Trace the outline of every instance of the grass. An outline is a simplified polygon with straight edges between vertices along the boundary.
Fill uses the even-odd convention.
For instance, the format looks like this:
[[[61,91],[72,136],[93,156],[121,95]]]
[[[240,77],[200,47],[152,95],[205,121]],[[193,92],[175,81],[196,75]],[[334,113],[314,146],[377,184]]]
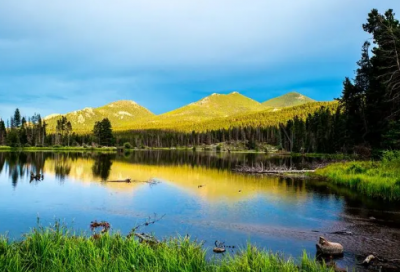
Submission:
[[[315,174],[322,176],[327,177],[330,181],[339,185],[343,185],[354,189],[363,194],[375,198],[379,198],[387,200],[396,201],[400,200],[400,151],[387,151],[383,153],[381,161],[356,161],[337,163],[332,164],[324,168],[317,170]]]
[[[57,225],[46,228],[39,227],[34,229],[29,233],[25,235],[23,241],[10,241],[4,237],[0,238],[0,271],[66,271],[70,272],[77,271],[177,271],[227,271],[289,271],[330,271],[325,265],[321,264],[310,258],[304,253],[302,258],[296,262],[292,259],[286,260],[281,256],[257,249],[250,245],[245,249],[234,255],[225,255],[219,260],[215,259],[207,260],[205,251],[199,242],[192,241],[188,238],[181,238],[171,239],[152,246],[137,241],[132,238],[127,238],[117,233],[100,235],[96,238],[80,235],[76,235],[69,229]]]

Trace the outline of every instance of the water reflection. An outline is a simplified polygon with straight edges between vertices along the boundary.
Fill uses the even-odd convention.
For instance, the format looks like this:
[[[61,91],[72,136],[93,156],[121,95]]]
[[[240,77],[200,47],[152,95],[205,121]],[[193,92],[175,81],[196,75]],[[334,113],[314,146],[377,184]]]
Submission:
[[[354,262],[354,255],[372,249],[379,250],[388,256],[400,253],[378,241],[398,241],[400,234],[400,204],[386,203],[363,197],[345,188],[339,188],[324,181],[241,174],[230,171],[240,165],[253,165],[260,163],[276,168],[283,166],[295,168],[306,168],[321,159],[279,157],[271,158],[264,155],[165,151],[147,151],[117,154],[97,153],[54,153],[48,152],[24,153],[0,152],[0,219],[3,223],[0,227],[0,233],[12,229],[21,232],[34,225],[37,214],[48,220],[59,218],[75,219],[84,229],[91,220],[108,220],[119,230],[128,232],[138,218],[146,218],[154,213],[167,215],[163,221],[149,230],[161,235],[191,234],[200,239],[209,241],[222,240],[239,246],[244,245],[249,238],[274,250],[282,250],[291,254],[301,254],[303,249],[315,250],[315,241],[321,233],[342,243],[351,254],[344,256],[348,263]],[[146,181],[154,178],[163,182],[152,187],[145,183],[108,183],[109,180],[124,180],[128,178],[139,181]],[[347,237],[329,235],[332,231],[347,229],[357,234]],[[29,183],[31,173],[44,173],[45,179],[36,184]]]
[[[94,163],[92,167],[92,172],[94,177],[100,177],[102,181],[106,181],[109,177],[112,164],[112,159],[115,159],[115,156],[108,154],[97,154],[94,158]]]
[[[114,161],[124,163],[165,166],[170,165],[175,166],[188,165],[194,167],[200,167],[224,170],[230,170],[242,165],[247,165],[251,166],[261,162],[272,167],[276,167],[283,166],[295,168],[308,168],[316,159],[300,157],[299,158],[283,157],[270,158],[264,155],[250,154],[205,153],[199,152],[180,152],[158,151],[145,151],[141,152],[126,152],[122,154],[86,153],[70,153],[32,152],[28,153],[20,152],[0,152],[0,173],[2,172],[5,165],[7,165],[9,173],[15,187],[19,179],[23,179],[32,172],[36,174],[42,173],[45,167],[45,163],[51,161],[52,170],[60,181],[64,180],[71,172],[72,164],[78,160],[85,160],[93,165],[91,170],[94,178],[99,178],[104,181],[109,178],[111,169]]]

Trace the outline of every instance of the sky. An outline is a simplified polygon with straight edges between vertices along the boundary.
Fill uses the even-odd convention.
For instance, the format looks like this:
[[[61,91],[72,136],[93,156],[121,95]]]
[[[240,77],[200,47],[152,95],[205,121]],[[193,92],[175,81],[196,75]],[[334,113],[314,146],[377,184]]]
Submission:
[[[157,114],[164,113],[200,99],[213,93],[229,93],[235,91],[261,102],[292,91],[296,91],[320,101],[327,101],[340,96],[342,83],[346,76],[353,77],[363,42],[371,37],[361,29],[372,7],[382,12],[390,8],[400,12],[400,0],[274,0],[114,0],[0,0],[0,117],[5,119],[12,115],[17,106],[26,117],[38,112],[43,116],[54,113],[65,113],[87,107],[97,107],[119,100],[133,100]]]

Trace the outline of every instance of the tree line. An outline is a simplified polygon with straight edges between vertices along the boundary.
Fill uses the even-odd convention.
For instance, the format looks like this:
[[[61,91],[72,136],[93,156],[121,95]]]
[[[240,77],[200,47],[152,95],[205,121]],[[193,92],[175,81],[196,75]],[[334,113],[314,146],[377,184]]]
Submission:
[[[289,150],[298,151],[302,149],[314,152],[346,152],[361,149],[367,150],[400,149],[400,25],[392,9],[382,14],[375,9],[369,13],[367,21],[363,26],[364,31],[372,35],[373,45],[371,50],[371,44],[368,40],[362,45],[361,58],[357,63],[358,67],[354,79],[344,78],[342,96],[336,100],[340,101],[337,111],[329,111],[321,109],[310,115],[305,120],[295,119],[288,121],[285,125],[281,125],[283,145]]]
[[[21,113],[17,107],[13,116],[9,120],[5,121],[0,119],[0,145],[6,145],[14,147],[23,146],[42,146],[45,144],[46,134],[46,123],[39,114],[35,114],[32,116],[27,118],[25,117],[21,117]]]
[[[73,132],[73,128],[71,123],[65,116],[61,116],[57,121],[56,129],[56,133],[47,133],[47,123],[41,118],[40,114],[35,114],[30,117],[22,117],[19,109],[17,108],[14,113],[14,115],[5,121],[0,118],[0,146],[21,147],[34,147],[57,146],[81,146],[97,144],[107,146],[111,146],[115,144],[115,140],[113,135],[112,128],[110,121],[106,118],[101,121],[95,123],[92,134],[79,135]]]

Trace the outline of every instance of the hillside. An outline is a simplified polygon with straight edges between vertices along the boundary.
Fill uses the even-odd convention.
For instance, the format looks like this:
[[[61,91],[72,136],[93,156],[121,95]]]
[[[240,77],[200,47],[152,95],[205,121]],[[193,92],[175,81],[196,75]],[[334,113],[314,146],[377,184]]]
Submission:
[[[104,118],[108,118],[111,122],[114,128],[117,129],[121,127],[125,127],[137,120],[154,116],[155,115],[145,108],[132,101],[121,100],[123,101],[114,102],[98,108],[87,108],[69,113],[65,114],[68,120],[71,121],[74,132],[90,132],[93,128],[96,121],[100,121]],[[45,118],[45,119],[48,124],[48,129],[50,132],[55,131],[57,121],[61,115],[53,114]]]
[[[167,113],[160,115],[160,117],[169,117],[192,118],[199,119],[206,118],[227,117],[236,114],[241,114],[254,111],[258,111],[263,109],[261,103],[242,95],[237,92],[234,92],[229,94],[217,94],[215,93],[198,101],[185,106]]]
[[[272,108],[276,109],[296,106],[312,102],[316,102],[316,101],[299,93],[295,92],[291,92],[286,94],[269,100],[262,103],[263,106],[267,108]]]
[[[156,116],[148,110],[132,101],[118,101],[99,108],[85,108],[85,109],[66,114],[67,119],[72,122],[73,131],[77,133],[89,133],[93,128],[96,121],[99,121],[106,117],[109,118],[115,131],[143,129],[162,129],[186,131],[203,131],[209,129],[227,128],[232,126],[261,125],[265,125],[276,124],[303,112],[307,114],[312,112],[318,107],[331,104],[317,102],[298,93],[290,93],[267,101],[262,104],[236,92],[228,94],[213,94],[198,101],[169,112]],[[45,118],[49,125],[48,132],[55,132],[56,122],[60,117],[60,115],[52,115]]]
[[[308,114],[311,114],[321,107],[328,107],[336,110],[338,104],[335,100],[334,102],[314,102],[292,107],[287,107],[279,110],[273,111],[270,109],[265,109],[261,111],[249,112],[242,114],[233,115],[228,117],[218,117],[210,119],[201,120],[197,122],[194,122],[190,120],[175,118],[166,119],[162,122],[158,122],[156,117],[152,119],[144,121],[138,121],[118,130],[137,130],[141,129],[145,130],[152,129],[159,129],[189,132],[193,131],[202,132],[209,130],[214,130],[223,128],[253,126],[253,127],[262,126],[272,126],[287,122],[288,120],[297,116],[303,119],[307,117]]]

